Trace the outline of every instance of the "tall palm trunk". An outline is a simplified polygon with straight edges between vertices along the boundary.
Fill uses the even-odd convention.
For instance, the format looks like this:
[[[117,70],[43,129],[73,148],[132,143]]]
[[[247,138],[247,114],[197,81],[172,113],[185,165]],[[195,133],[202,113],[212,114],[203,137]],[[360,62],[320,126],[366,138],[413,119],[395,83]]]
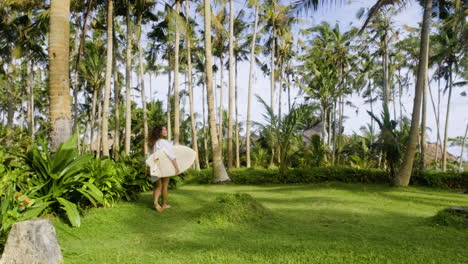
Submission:
[[[208,133],[206,124],[205,111],[206,104],[205,99],[205,85],[206,81],[204,81],[202,85],[202,92],[203,116],[203,136],[204,140],[205,158],[205,168],[209,168],[209,159],[208,142],[207,135]]]
[[[55,151],[59,145],[70,137],[72,132],[71,113],[71,103],[69,81],[69,38],[70,24],[69,20],[70,10],[70,0],[51,0],[50,5],[49,59],[49,79],[50,101],[51,143],[51,150]]]
[[[247,168],[251,168],[250,143],[250,137],[251,115],[251,104],[253,85],[253,75],[255,60],[255,50],[257,33],[259,8],[258,5],[255,5],[255,14],[254,31],[251,45],[250,62],[248,92],[247,116],[246,127],[246,164]]]
[[[228,115],[228,148],[227,152],[228,160],[228,169],[231,169],[233,166],[233,123],[234,101],[233,103],[234,95],[234,54],[233,56],[234,47],[234,0],[229,0],[230,6],[229,41],[229,101],[228,108],[229,106]]]
[[[464,152],[465,144],[467,138],[468,130],[468,122],[466,128],[462,143],[461,151],[460,155],[460,159],[459,170],[461,171],[463,167],[464,155],[463,157]]]
[[[448,97],[447,108],[445,124],[444,138],[442,156],[442,169],[445,173],[446,170],[447,162],[447,153],[448,133],[448,127],[450,114],[450,110],[452,91],[453,87],[452,72],[452,66],[450,63],[449,68],[449,92]]]
[[[209,116],[210,130],[212,146],[213,162],[214,166],[213,171],[213,178],[215,183],[228,181],[230,180],[225,169],[222,159],[222,154],[221,150],[220,143],[216,134],[216,124],[214,107],[215,103],[213,93],[213,84],[212,61],[212,54],[211,31],[211,6],[210,0],[204,0],[204,19],[205,17],[204,26],[205,47],[206,67],[207,90],[208,108]]]
[[[170,67],[169,69],[168,80],[168,84],[167,103],[167,110],[166,112],[167,122],[168,140],[171,140],[172,136],[172,131],[171,112],[171,91],[172,81],[171,83],[172,75]]]
[[[114,159],[118,160],[118,155],[120,148],[120,95],[119,72],[117,68],[117,63],[116,58],[117,52],[116,45],[113,45],[113,53],[114,51],[113,60],[114,82],[114,95],[115,123],[114,140],[113,149],[113,155]],[[113,33],[114,43],[116,39],[115,30],[115,25],[113,28]]]
[[[399,110],[400,130],[402,130],[403,123],[402,104],[402,97],[403,91],[401,81],[402,76],[401,75],[401,69],[400,67],[398,71],[398,75],[399,93]]]
[[[236,58],[235,63],[235,131],[236,151],[236,168],[240,168],[240,149],[239,130],[238,110],[238,61]]]
[[[372,82],[370,79],[369,82],[368,87],[370,99],[370,109],[372,114],[374,114],[373,107],[373,99],[372,86]],[[372,117],[371,119],[371,124],[370,122],[371,128],[371,142],[369,143],[373,144],[374,142],[374,121]]]
[[[34,115],[34,83],[33,62],[29,62],[31,63],[27,63],[27,76],[28,80],[27,82],[28,104],[27,116],[28,122],[28,129],[29,135],[33,141],[34,139],[35,128]]]
[[[411,125],[407,147],[407,149],[404,155],[404,159],[397,177],[395,180],[395,184],[401,186],[407,186],[410,180],[413,166],[414,157],[416,149],[419,128],[419,124],[422,94],[426,80],[428,64],[429,36],[429,29],[431,18],[432,0],[427,0],[425,3],[422,26],[419,58],[418,73],[416,83]]]
[[[218,134],[219,138],[220,150],[222,154],[223,151],[223,119],[224,121],[223,114],[223,99],[224,79],[224,57],[221,53],[220,60],[220,83],[219,102],[219,128]]]
[[[144,81],[143,57],[143,53],[141,40],[142,28],[142,16],[141,11],[138,16],[138,42],[139,64],[139,77],[138,77],[140,84],[143,115],[143,132],[144,136],[143,153],[146,156],[148,152],[148,129],[147,110],[145,90]]]
[[[192,72],[191,51],[191,36],[189,36],[189,31],[188,29],[186,34],[187,54],[188,79],[189,100],[190,106],[191,125],[192,135],[192,144],[193,148],[196,153],[195,165],[195,169],[199,170],[200,168],[199,156],[198,143],[196,123],[195,115],[194,111],[193,92]],[[186,12],[186,24],[189,25],[189,2],[187,1],[185,6]]]
[[[98,107],[98,115],[97,119],[98,129],[96,147],[96,157],[100,159],[102,147],[102,139],[101,135],[102,129],[102,103],[101,99],[103,98],[99,98]],[[102,97],[102,95],[99,96]]]
[[[126,52],[126,89],[125,120],[126,124],[125,129],[125,151],[126,155],[130,155],[131,128],[131,113],[132,109],[131,100],[131,82],[132,50],[132,22],[130,16],[130,7],[127,5],[126,10],[127,41]]]
[[[76,61],[76,72],[74,76],[75,80],[73,81],[75,86],[73,90],[74,94],[74,104],[73,108],[75,118],[74,123],[74,131],[79,132],[78,125],[79,127],[78,112],[78,105],[79,79],[79,71],[81,63],[81,57],[84,53],[85,49],[85,40],[88,28],[88,22],[89,14],[94,0],[89,0],[87,7],[83,15],[83,21],[82,30],[80,38]]]
[[[427,100],[428,88],[429,84],[426,75],[426,80],[423,91],[422,106],[422,110],[421,131],[421,140],[420,144],[421,150],[421,154],[419,166],[419,169],[422,170],[425,168],[425,162],[426,142],[426,128],[427,104]]]
[[[97,98],[97,94],[98,92],[96,87],[94,87],[93,91],[92,106],[90,118],[90,143],[89,147],[91,151],[94,145],[95,135],[94,131],[95,131],[96,114]]]
[[[429,86],[428,88],[432,105],[436,122],[436,148],[435,159],[436,167],[438,167],[438,158],[439,150],[440,132],[440,122],[438,113],[436,109],[434,98],[433,96],[431,87]],[[438,81],[438,86],[440,90],[440,78]]]
[[[105,83],[104,98],[102,114],[102,149],[102,153],[105,157],[109,156],[108,133],[108,113],[110,97],[111,83],[112,74],[113,54],[113,0],[108,0],[107,26],[107,57],[106,70]]]
[[[385,32],[384,39],[383,59],[383,101],[384,107],[388,106],[389,100],[389,74],[388,55],[388,39],[387,41],[388,34],[389,33]]]
[[[174,74],[174,143],[179,144],[180,128],[180,124],[179,118],[180,120],[179,97],[179,54],[180,34],[180,30],[177,22],[176,21],[175,38],[175,51]],[[179,16],[180,12],[180,6],[181,4],[179,0],[176,0],[176,15]]]

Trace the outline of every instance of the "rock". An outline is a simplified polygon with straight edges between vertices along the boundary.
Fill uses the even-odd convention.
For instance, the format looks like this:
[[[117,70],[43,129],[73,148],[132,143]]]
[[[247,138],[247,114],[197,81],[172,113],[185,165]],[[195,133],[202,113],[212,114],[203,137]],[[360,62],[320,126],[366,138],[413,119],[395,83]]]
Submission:
[[[57,241],[55,229],[49,220],[31,220],[20,222],[14,224],[9,234],[4,250],[0,264],[52,264],[63,263],[63,257]]]

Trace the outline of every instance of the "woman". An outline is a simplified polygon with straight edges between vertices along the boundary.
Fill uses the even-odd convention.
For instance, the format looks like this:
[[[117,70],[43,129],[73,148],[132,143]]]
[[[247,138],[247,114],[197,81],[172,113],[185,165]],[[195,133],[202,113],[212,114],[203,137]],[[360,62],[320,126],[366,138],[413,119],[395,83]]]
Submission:
[[[152,133],[150,144],[154,146],[153,149],[153,153],[161,149],[165,152],[171,161],[174,167],[177,175],[179,173],[179,169],[175,154],[173,148],[173,144],[163,137],[167,137],[167,130],[165,126],[156,126]],[[168,188],[170,177],[162,177],[164,178],[156,179],[154,187],[154,205],[156,210],[160,212],[171,207],[167,202],[168,194]],[[162,193],[162,205],[159,204],[159,198]]]

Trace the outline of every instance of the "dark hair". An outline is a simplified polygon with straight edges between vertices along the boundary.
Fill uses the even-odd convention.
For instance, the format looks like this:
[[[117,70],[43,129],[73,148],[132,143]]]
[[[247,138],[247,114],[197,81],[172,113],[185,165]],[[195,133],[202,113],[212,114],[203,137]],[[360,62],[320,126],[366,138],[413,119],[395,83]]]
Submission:
[[[162,130],[167,126],[163,125],[158,125],[152,129],[151,134],[149,140],[149,144],[150,148],[153,148],[154,144],[160,139],[162,138]]]

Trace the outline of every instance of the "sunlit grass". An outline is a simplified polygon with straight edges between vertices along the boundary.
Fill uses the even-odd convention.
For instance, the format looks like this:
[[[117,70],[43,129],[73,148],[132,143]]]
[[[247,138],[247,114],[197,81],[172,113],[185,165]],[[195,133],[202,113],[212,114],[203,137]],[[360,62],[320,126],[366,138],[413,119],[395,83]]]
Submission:
[[[143,194],[139,202],[118,204],[115,208],[95,209],[84,217],[81,228],[71,228],[56,220],[55,224],[66,263],[425,263],[468,263],[468,230],[435,225],[430,219],[441,209],[457,205],[468,205],[468,196],[451,192],[425,188],[394,188],[377,185],[325,183],[310,185],[241,186],[233,185],[186,185],[170,192],[170,200],[173,208],[159,214],[152,208],[151,193]],[[215,200],[222,193],[234,193],[248,193],[263,206],[259,210],[267,210],[254,217],[223,223],[222,216],[213,211],[220,206]],[[244,214],[257,214],[255,210],[243,210]],[[207,219],[216,219],[214,224],[206,223]]]

